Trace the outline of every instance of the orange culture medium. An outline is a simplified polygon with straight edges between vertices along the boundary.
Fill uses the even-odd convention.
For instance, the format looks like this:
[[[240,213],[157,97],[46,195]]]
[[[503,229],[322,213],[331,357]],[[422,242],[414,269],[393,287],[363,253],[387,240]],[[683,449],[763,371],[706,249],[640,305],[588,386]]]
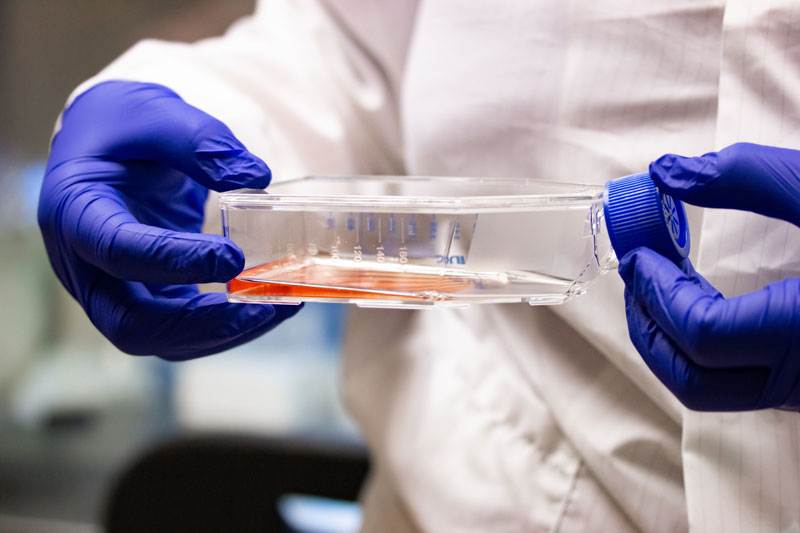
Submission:
[[[423,300],[438,299],[447,299],[446,293],[453,293],[477,286],[485,287],[486,280],[467,276],[445,276],[441,274],[382,270],[360,267],[356,268],[315,263],[299,264],[298,268],[286,268],[286,260],[281,260],[246,270],[227,284],[230,294],[246,299],[250,297],[259,299],[280,298],[295,299],[313,298],[336,299]],[[254,278],[260,278],[265,281],[250,281]]]

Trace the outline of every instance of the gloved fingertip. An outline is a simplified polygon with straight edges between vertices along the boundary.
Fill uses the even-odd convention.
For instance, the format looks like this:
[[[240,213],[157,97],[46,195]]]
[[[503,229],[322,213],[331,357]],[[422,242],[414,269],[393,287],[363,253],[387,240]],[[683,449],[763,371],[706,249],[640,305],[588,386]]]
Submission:
[[[252,304],[238,303],[229,305],[235,306],[234,315],[231,320],[238,331],[243,332],[255,329],[272,322],[275,318],[277,313],[275,307],[270,304]]]
[[[626,253],[619,261],[618,268],[618,272],[626,286],[628,288],[632,287],[634,274],[636,269],[636,264],[640,248],[637,248]]]
[[[237,310],[238,316],[237,321],[239,331],[253,330],[269,324],[273,327],[290,318],[297,314],[303,307],[302,303],[298,305],[280,304],[232,304],[243,307]]]
[[[683,174],[685,169],[683,164],[688,158],[674,154],[665,154],[650,163],[649,170],[651,177],[659,188],[669,188],[675,179],[680,179]]]
[[[275,305],[276,319],[281,321],[292,317],[298,313],[304,306],[304,303],[301,303],[297,305]]]
[[[241,249],[232,242],[225,240],[228,242],[223,242],[216,254],[208,257],[213,262],[209,266],[210,275],[213,279],[210,281],[221,283],[227,282],[233,279],[244,269],[245,263],[244,255]]]
[[[692,191],[709,183],[717,177],[717,152],[712,152],[696,157],[686,157],[674,154],[666,154],[652,162],[649,167],[650,175],[659,189],[680,199],[691,200],[690,196]]]
[[[231,134],[227,134],[214,138],[204,139],[198,146],[195,152],[195,156],[198,164],[208,176],[209,180],[206,186],[220,192],[241,188],[266,188],[271,180],[271,170],[263,160],[251,153]]]
[[[259,158],[249,153],[247,155],[240,158],[235,169],[235,173],[230,176],[227,181],[241,187],[260,189],[266,188],[270,183],[272,175],[271,170],[265,162]]]
[[[652,162],[651,161],[650,168],[651,172],[656,171],[668,172],[672,169],[675,164],[677,160],[684,158],[676,154],[667,153],[661,156]]]
[[[656,252],[646,247],[639,247],[627,253],[619,262],[618,271],[626,286],[637,296],[648,296],[647,293],[655,286],[668,282],[673,283],[677,276],[684,276],[683,272],[679,269],[668,259]]]

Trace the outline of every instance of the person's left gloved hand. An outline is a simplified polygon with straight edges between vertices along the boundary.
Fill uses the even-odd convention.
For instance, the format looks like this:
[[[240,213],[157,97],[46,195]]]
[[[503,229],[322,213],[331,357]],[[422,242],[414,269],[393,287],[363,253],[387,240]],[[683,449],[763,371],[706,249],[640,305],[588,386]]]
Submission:
[[[649,249],[639,248],[628,253],[620,260],[619,271],[625,283],[626,311],[630,337],[645,361],[658,378],[690,409],[708,411],[738,411],[776,407],[800,412],[800,279],[788,279],[768,285],[763,290],[727,299],[694,270],[688,259],[677,265]],[[666,155],[651,164],[649,172],[661,190],[675,197],[700,206],[742,209],[786,220],[800,226],[800,151],[747,144],[736,144],[721,151],[694,158]]]
[[[56,275],[85,311],[92,322],[115,346],[130,354],[150,354],[176,361],[220,352],[258,337],[297,312],[299,307],[227,303],[225,294],[200,294],[194,283],[227,282],[244,268],[243,251],[222,236],[200,234],[208,189],[222,191],[244,187],[264,188],[272,177],[266,164],[247,150],[221,121],[188,104],[168,88],[154,84],[114,81],[99,84],[79,96],[63,113],[61,129],[54,138],[39,201],[39,222],[47,252]]]

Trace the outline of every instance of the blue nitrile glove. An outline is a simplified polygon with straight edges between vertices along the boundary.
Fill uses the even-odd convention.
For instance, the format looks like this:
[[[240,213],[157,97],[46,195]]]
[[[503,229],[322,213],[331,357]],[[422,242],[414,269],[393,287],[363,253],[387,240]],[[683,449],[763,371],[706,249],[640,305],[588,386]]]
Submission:
[[[245,187],[264,188],[272,175],[264,162],[248,152],[224,124],[187,103],[166,87],[153,84],[114,81],[102,83],[79,96],[63,114],[61,129],[54,138],[41,193],[38,214],[47,252],[57,276],[86,312],[95,326],[118,348],[132,354],[152,354],[176,361],[215,353],[254,339],[297,312],[298,306],[229,304],[224,294],[199,294],[195,283],[229,281],[244,268],[243,251],[222,236],[200,234],[208,188],[221,191]]]
[[[773,407],[800,411],[800,279],[788,279],[768,285],[760,291],[726,299],[693,269],[687,259],[679,267],[651,250],[640,248],[625,255],[620,262],[619,271],[626,285],[626,312],[631,339],[651,370],[687,407],[698,410],[719,411],[738,411]],[[687,202],[702,206],[746,210],[785,220],[800,226],[800,151],[748,144],[736,144],[721,151],[694,158],[666,155],[651,164],[651,175],[661,190]]]

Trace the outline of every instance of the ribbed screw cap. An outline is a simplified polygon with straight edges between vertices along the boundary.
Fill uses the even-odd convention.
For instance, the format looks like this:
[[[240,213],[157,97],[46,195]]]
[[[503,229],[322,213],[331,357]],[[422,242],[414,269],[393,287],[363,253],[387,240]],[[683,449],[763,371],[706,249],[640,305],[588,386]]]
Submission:
[[[659,191],[649,174],[646,172],[617,178],[606,183],[604,191],[604,215],[611,242],[616,254],[620,258],[629,251],[642,246],[650,248],[677,263],[688,256],[690,245],[689,230],[685,210],[681,201]]]

